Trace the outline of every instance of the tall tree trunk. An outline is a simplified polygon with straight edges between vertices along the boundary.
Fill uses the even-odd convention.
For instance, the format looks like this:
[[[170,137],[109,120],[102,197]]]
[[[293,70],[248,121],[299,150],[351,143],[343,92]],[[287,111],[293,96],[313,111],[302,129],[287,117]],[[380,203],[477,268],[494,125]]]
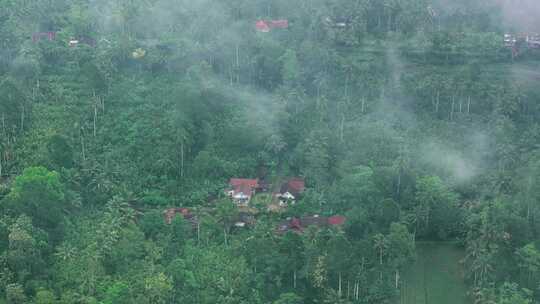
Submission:
[[[338,295],[340,299],[342,296],[342,274],[343,273],[339,272],[338,277]]]
[[[453,117],[455,105],[455,95],[452,95],[451,111],[450,114],[450,120],[453,120]]]
[[[358,281],[356,281],[355,286],[355,300],[357,300],[358,302],[359,298],[359,292],[360,294],[359,288],[360,282]]]
[[[382,268],[383,262],[383,250],[381,245],[380,252],[380,264],[381,268],[380,271],[380,276],[379,276],[382,283],[383,276],[383,272]]]
[[[238,85],[240,82],[240,73],[239,56],[239,46],[237,42],[236,47],[236,69],[235,67],[236,73],[237,78],[236,80]]]
[[[94,104],[94,108],[93,125],[93,136],[96,137],[97,123],[97,115],[98,111],[97,106],[97,99],[96,102]]]
[[[428,205],[426,212],[426,229],[428,229],[430,224],[430,208]]]
[[[398,200],[399,200],[400,194],[401,178],[402,173],[401,166],[400,164],[400,167],[398,171],[398,179],[396,192]]]
[[[526,201],[527,201],[527,213],[526,217],[528,222],[530,222],[530,216],[531,214],[530,209],[531,204],[530,201],[531,201],[530,197],[530,193],[532,185],[532,178],[529,174],[528,181],[528,193]]]
[[[340,128],[340,139],[343,143],[344,137],[344,128],[345,118],[345,114],[342,114]]]
[[[81,146],[82,154],[82,158],[84,162],[86,159],[85,148],[84,133],[82,128],[81,127],[80,134]]]
[[[24,128],[25,114],[25,107],[23,103],[21,106],[21,123],[20,130],[21,128],[21,133],[24,132]]]
[[[344,96],[346,100],[348,96],[348,91],[349,79],[349,75],[347,72],[345,81]]]
[[[180,158],[180,175],[182,179],[184,176],[184,145],[183,141],[181,141]]]
[[[437,90],[436,97],[435,112],[437,113],[439,112],[440,98],[440,92],[441,91]]]
[[[197,242],[199,245],[200,241],[200,223],[198,219],[197,221]]]

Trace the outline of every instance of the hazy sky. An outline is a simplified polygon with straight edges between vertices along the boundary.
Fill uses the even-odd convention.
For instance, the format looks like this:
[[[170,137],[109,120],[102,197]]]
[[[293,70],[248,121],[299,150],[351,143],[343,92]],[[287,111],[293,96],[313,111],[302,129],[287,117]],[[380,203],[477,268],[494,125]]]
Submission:
[[[506,25],[513,27],[517,30],[526,31],[540,32],[540,0],[496,0],[502,7]]]

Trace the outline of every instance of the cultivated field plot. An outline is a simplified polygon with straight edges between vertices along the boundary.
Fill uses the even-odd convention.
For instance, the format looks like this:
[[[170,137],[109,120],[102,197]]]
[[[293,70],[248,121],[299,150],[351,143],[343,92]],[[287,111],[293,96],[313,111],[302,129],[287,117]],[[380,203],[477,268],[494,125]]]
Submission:
[[[399,304],[469,304],[466,294],[467,290],[463,277],[463,270],[460,262],[464,254],[463,250],[453,243],[443,243],[428,242],[417,244],[417,259],[414,265],[404,274],[403,283]]]

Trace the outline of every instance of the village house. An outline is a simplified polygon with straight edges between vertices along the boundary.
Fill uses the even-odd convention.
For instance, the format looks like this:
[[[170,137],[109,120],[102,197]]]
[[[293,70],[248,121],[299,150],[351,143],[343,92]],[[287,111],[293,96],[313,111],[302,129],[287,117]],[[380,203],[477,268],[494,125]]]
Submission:
[[[84,36],[82,36],[78,38],[71,38],[69,42],[69,46],[71,47],[75,47],[79,45],[83,44],[87,45],[91,47],[95,47],[97,44],[96,40],[90,37]]]
[[[32,40],[34,43],[38,42],[42,40],[46,40],[51,41],[55,40],[56,36],[56,32],[48,31],[50,32],[37,32],[32,34]]]
[[[278,199],[280,207],[284,207],[290,204],[294,204],[295,202],[305,190],[305,181],[301,178],[296,177],[288,180],[282,184],[279,193],[275,194]]]
[[[349,26],[351,22],[350,18],[344,17],[340,17],[334,18],[330,17],[326,17],[323,22],[327,25],[326,26],[337,28],[345,28]]]
[[[239,212],[238,216],[235,220],[234,225],[234,227],[241,228],[250,227],[256,224],[255,216],[251,214],[248,212]]]
[[[532,49],[540,49],[540,34],[532,34],[528,35],[526,40],[527,40],[528,47]]]
[[[302,233],[307,227],[314,226],[318,228],[337,227],[341,226],[345,223],[346,219],[344,216],[337,216],[325,217],[317,215],[307,216],[299,218],[289,218],[285,221],[281,222],[277,228],[277,233],[283,234],[289,231],[297,233]]]
[[[506,33],[503,38],[504,42],[504,46],[508,48],[515,48],[520,46],[532,49],[536,49],[540,48],[540,35],[536,33],[524,33],[514,34]]]
[[[191,224],[194,229],[198,226],[198,219],[196,215],[192,213],[191,212],[188,208],[168,208],[170,209],[166,209],[163,213],[165,221],[167,224],[171,224],[174,218],[178,215],[182,216],[185,220]]]
[[[231,178],[229,182],[229,188],[227,191],[227,195],[232,198],[234,202],[240,206],[247,206],[249,203],[257,188],[259,188],[259,184],[257,179],[251,179]]]
[[[280,20],[257,20],[255,24],[255,27],[257,31],[267,33],[271,31],[271,29],[277,28],[278,29],[285,29],[289,27],[289,24],[288,20],[282,19]]]

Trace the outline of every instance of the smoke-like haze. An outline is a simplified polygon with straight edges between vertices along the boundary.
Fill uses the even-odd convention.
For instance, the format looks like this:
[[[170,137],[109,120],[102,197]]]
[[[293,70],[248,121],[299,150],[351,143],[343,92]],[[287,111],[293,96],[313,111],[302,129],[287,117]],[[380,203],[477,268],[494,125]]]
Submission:
[[[504,18],[504,22],[505,26],[515,31],[536,32],[540,32],[540,1],[536,0],[494,0],[497,4],[501,6]]]
[[[249,34],[253,25],[235,22],[218,1],[203,0],[187,1],[158,0],[150,3],[145,15],[138,19],[140,23],[129,25],[139,28],[138,32],[154,38],[162,38],[180,32],[191,40],[176,51],[195,61],[200,60],[213,61],[205,56],[205,52],[216,54],[216,50],[222,50],[220,55],[232,63],[236,62],[240,66],[246,66],[250,60],[243,52],[242,45],[257,43]],[[472,130],[466,139],[468,147],[455,147],[450,141],[429,139],[419,140],[414,148],[416,161],[425,165],[459,183],[465,183],[483,172],[491,140],[488,134],[482,130]],[[385,56],[390,70],[389,78],[382,90],[380,103],[370,109],[371,115],[367,119],[382,121],[388,130],[380,130],[381,133],[391,133],[420,128],[412,107],[414,103],[413,97],[404,93],[401,81],[402,75],[407,72],[407,63],[400,56],[398,47],[389,42]],[[462,11],[463,9],[499,11],[502,25],[505,30],[520,32],[540,32],[540,0],[434,0],[436,9],[442,14]],[[229,79],[212,77],[217,89],[230,98],[239,100],[241,104],[246,105],[243,109],[249,113],[246,117],[254,127],[276,133],[278,132],[276,116],[283,114],[274,96],[246,86],[230,86]],[[94,11],[104,32],[118,32],[124,14],[112,2],[96,0]],[[253,12],[253,21],[257,15]]]
[[[496,20],[492,20],[495,25],[502,25],[502,28],[508,31],[521,32],[540,32],[540,1],[536,0],[458,0],[434,0],[434,5],[437,11],[444,15],[449,15],[466,11],[485,12],[489,12],[495,18],[497,11],[500,18]]]
[[[486,166],[486,162],[490,153],[490,137],[485,133],[479,131],[465,137],[466,147],[452,147],[447,143],[440,140],[428,140],[422,143],[419,147],[420,161],[429,167],[433,168],[440,174],[448,177],[454,182],[460,184],[469,182],[484,171]]]

